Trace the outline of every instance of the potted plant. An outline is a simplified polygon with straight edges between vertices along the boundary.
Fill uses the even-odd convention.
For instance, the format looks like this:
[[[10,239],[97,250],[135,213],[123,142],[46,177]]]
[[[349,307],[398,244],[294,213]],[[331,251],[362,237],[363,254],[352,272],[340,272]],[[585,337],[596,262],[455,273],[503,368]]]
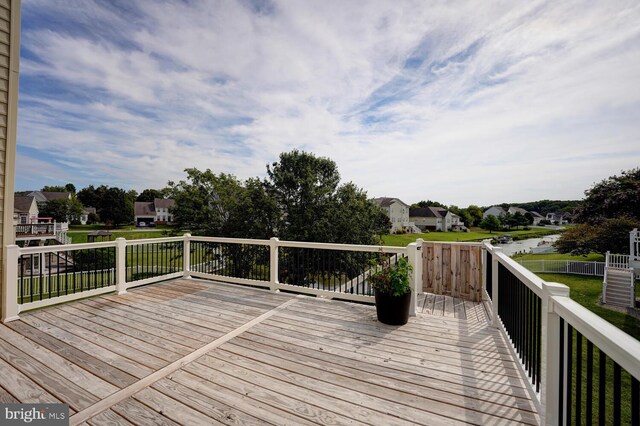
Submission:
[[[391,264],[387,260],[381,270],[370,276],[370,282],[372,287],[375,291],[375,301],[378,320],[383,323],[391,325],[405,325],[408,321],[411,296],[410,275],[412,268],[406,257],[400,257],[395,264]]]

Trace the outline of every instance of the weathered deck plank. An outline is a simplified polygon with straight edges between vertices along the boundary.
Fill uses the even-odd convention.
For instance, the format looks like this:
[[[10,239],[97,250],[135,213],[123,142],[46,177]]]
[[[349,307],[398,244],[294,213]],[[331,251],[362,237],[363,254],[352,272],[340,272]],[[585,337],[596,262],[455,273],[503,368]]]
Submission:
[[[40,310],[0,329],[0,402],[69,402],[78,420],[91,425],[210,424],[398,424],[536,424],[539,420],[531,397],[503,336],[489,325],[485,306],[447,295],[419,294],[418,314],[406,326],[392,327],[377,323],[374,307],[270,292],[260,289],[194,280],[177,280],[135,289],[122,296],[111,295]],[[221,340],[194,356],[189,354],[224,336]],[[172,363],[176,366],[156,373],[144,382],[138,381]]]

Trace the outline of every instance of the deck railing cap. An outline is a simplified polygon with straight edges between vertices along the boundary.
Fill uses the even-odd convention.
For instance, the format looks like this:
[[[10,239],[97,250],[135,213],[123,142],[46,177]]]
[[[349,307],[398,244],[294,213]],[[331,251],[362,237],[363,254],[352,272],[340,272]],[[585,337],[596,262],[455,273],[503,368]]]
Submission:
[[[558,296],[569,297],[570,293],[570,288],[564,284],[553,282],[544,282],[543,280],[542,286],[543,290],[552,296]]]

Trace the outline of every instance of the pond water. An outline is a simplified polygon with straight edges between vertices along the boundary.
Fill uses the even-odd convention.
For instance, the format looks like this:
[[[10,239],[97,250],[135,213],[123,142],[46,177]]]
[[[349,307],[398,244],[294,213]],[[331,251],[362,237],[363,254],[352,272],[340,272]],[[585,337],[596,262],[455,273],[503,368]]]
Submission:
[[[529,253],[532,248],[538,247],[539,244],[544,241],[544,243],[549,245],[557,240],[561,236],[558,234],[550,235],[541,238],[533,238],[510,242],[512,243],[500,244],[494,244],[495,246],[503,248],[503,252],[508,256],[511,256],[519,252]]]

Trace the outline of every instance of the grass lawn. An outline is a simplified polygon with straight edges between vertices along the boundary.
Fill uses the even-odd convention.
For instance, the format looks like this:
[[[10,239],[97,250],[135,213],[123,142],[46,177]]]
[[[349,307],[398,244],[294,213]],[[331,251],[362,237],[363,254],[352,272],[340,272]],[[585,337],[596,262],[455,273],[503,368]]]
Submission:
[[[576,256],[568,254],[554,253],[549,254],[517,254],[511,257],[517,260],[561,260],[584,261],[591,261],[604,262],[605,260],[604,255],[593,253],[586,256]]]
[[[108,227],[103,224],[93,224],[89,225],[69,225],[69,231],[80,231],[89,232],[99,230],[107,230],[111,231],[118,230],[127,230],[129,231],[134,230],[139,230],[142,228],[138,228],[134,225],[123,225],[116,227]],[[154,229],[172,229],[172,226],[166,225],[157,225]]]
[[[138,239],[155,238],[160,238],[169,236],[168,234],[162,231],[130,231],[122,232],[109,230],[112,234],[112,240],[121,237],[130,240]],[[67,235],[72,238],[72,244],[86,243],[88,242],[87,237],[88,233],[85,231],[76,232],[72,231],[68,231]]]
[[[603,307],[598,304],[602,291],[602,277],[596,277],[565,274],[547,274],[541,273],[537,275],[546,281],[562,283],[570,287],[570,297],[583,306],[634,337],[640,341],[640,320],[626,314]],[[636,297],[640,296],[640,286],[636,285]]]
[[[511,234],[514,239],[537,238],[548,235],[556,234],[560,231],[554,230],[535,229],[525,230],[516,230],[501,232],[495,232],[491,233],[479,228],[472,228],[471,232],[434,232],[418,234],[394,234],[382,236],[383,245],[392,246],[405,246],[410,243],[415,242],[416,239],[421,238],[426,241],[453,242],[477,242],[507,233]]]

